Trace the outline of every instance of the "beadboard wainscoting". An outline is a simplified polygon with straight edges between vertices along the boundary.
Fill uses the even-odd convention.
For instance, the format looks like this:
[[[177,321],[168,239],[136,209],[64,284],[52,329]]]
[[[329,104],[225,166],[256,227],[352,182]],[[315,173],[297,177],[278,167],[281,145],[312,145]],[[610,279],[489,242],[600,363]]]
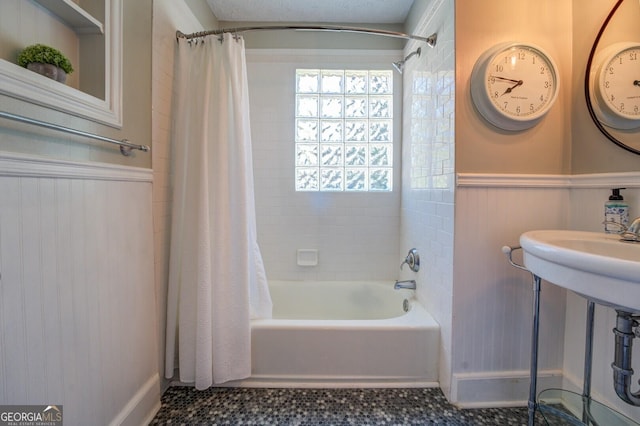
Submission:
[[[457,174],[453,304],[453,345],[451,401],[462,407],[481,407],[526,405],[528,393],[533,291],[531,275],[511,266],[500,249],[505,245],[518,245],[520,234],[531,229],[566,228],[568,224],[569,200],[568,176],[519,175],[485,175]],[[557,387],[561,384],[565,299],[565,291],[544,282],[541,309],[543,317],[540,327],[541,345],[539,356],[540,388]]]
[[[625,187],[623,194],[629,203],[631,217],[640,216],[640,173],[613,173],[570,175],[461,174],[457,174],[453,304],[453,345],[451,401],[462,407],[507,406],[525,404],[528,394],[533,292],[531,275],[511,267],[501,250],[502,245],[518,245],[520,233],[533,229],[570,229],[602,232],[603,207],[612,187]],[[581,388],[586,304],[583,298],[543,281],[541,311],[538,391],[550,387]],[[609,308],[598,307],[596,322],[593,394],[615,406],[624,407],[612,394],[610,362],[613,348]]]
[[[0,404],[63,404],[64,424],[141,424],[149,422],[160,405],[159,375],[157,370],[156,311],[153,280],[153,235],[151,210],[152,173],[149,169],[85,162],[81,163],[4,153],[0,153],[0,363]]]

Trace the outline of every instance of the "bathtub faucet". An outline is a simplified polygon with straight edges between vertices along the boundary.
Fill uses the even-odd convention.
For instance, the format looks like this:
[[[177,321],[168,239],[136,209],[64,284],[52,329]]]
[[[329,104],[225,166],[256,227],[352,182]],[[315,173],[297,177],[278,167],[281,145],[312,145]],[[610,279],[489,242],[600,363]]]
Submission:
[[[416,288],[416,281],[414,280],[408,280],[400,281],[396,280],[394,287],[394,289],[411,289],[415,290]]]

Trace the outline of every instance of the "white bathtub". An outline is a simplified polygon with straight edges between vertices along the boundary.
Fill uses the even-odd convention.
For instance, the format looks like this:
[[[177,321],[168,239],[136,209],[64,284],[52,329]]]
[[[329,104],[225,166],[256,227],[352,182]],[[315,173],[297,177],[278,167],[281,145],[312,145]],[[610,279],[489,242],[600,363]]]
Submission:
[[[274,305],[274,319],[252,321],[252,376],[239,385],[244,386],[279,387],[380,387],[437,386],[439,343],[439,326],[431,316],[413,297],[414,290],[393,290],[393,281],[375,282],[310,282],[270,281],[270,290]],[[409,299],[409,312],[403,310],[404,299]]]

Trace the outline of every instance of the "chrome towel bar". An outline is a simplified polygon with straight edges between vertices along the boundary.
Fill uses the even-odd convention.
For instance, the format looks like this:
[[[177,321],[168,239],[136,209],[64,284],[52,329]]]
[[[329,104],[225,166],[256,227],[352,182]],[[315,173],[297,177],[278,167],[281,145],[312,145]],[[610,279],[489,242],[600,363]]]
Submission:
[[[98,135],[91,133],[53,124],[30,118],[1,111],[0,112],[0,118],[3,118],[20,122],[34,125],[50,129],[99,140],[105,142],[119,145],[121,153],[126,156],[131,155],[131,150],[134,149],[146,152],[150,152],[150,147],[146,145],[139,145],[128,142],[126,139],[118,140]]]

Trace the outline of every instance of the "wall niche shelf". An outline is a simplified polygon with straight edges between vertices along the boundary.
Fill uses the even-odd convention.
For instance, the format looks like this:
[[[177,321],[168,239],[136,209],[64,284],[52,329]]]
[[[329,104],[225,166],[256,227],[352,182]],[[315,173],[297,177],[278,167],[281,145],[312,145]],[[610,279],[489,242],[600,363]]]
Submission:
[[[33,0],[57,16],[78,34],[104,34],[104,29],[103,24],[83,9],[77,4],[70,0]]]
[[[116,128],[122,128],[122,0],[100,0],[104,5],[105,14],[104,25],[71,0],[33,0],[51,14],[62,18],[63,24],[75,32],[79,40],[85,36],[101,38],[104,48],[104,57],[99,60],[104,63],[104,69],[99,71],[104,73],[103,87],[97,95],[59,83],[17,65],[11,60],[0,58],[0,94],[41,106],[48,109],[62,112]],[[84,19],[92,22],[89,31],[86,22],[77,20],[77,15],[82,15]]]

